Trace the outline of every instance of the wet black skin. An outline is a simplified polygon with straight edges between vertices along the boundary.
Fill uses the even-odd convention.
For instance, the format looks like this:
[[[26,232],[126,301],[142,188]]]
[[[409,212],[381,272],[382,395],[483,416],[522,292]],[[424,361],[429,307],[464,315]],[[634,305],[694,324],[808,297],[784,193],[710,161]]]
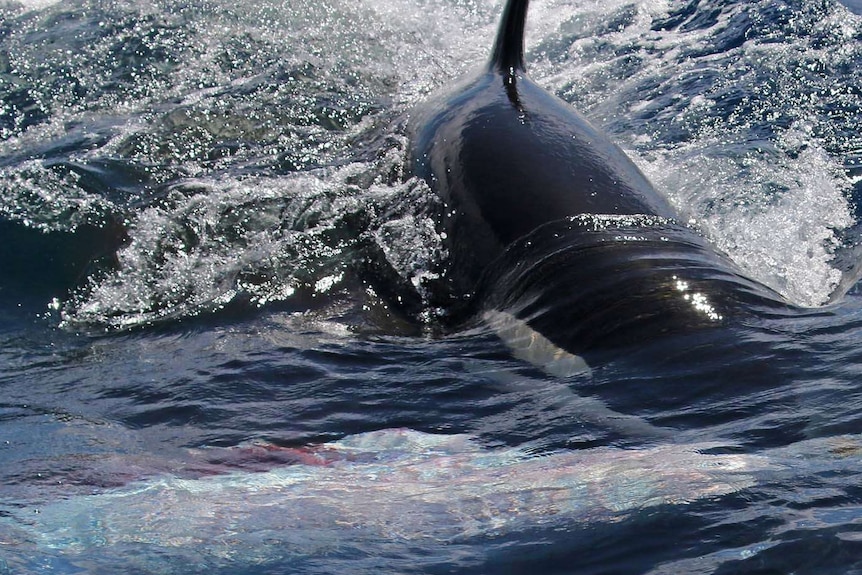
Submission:
[[[528,1],[512,0],[506,8],[494,53],[487,67],[449,91],[412,111],[409,125],[412,173],[425,179],[446,205],[443,227],[448,237],[452,267],[458,270],[461,291],[470,291],[482,272],[508,245],[545,223],[580,214],[650,214],[673,218],[677,214],[617,145],[570,106],[528,79],[523,62],[523,24]]]
[[[563,101],[548,93],[527,77],[523,59],[523,32],[528,0],[509,0],[489,66],[412,111],[409,124],[411,174],[423,178],[446,206],[440,222],[449,256],[440,291],[445,327],[455,331],[498,320],[502,316],[529,327],[534,334],[520,344],[552,351],[552,362],[561,349],[579,357],[613,384],[614,409],[627,414],[658,407],[668,413],[687,414],[688,406],[708,399],[718,406],[707,414],[681,415],[679,421],[661,422],[671,426],[714,424],[747,416],[759,405],[771,410],[768,400],[738,411],[738,400],[793,380],[801,358],[794,338],[799,326],[830,312],[796,308],[770,288],[750,278],[697,231],[680,222],[676,212],[619,147]],[[664,384],[659,388],[640,389],[640,374],[658,371]],[[799,431],[788,426],[787,438]],[[774,439],[780,436],[776,428],[769,430]]]
[[[744,275],[737,266],[695,231],[679,223],[678,214],[619,147],[571,107],[527,78],[523,58],[523,30],[528,0],[508,0],[489,66],[412,111],[409,124],[411,173],[424,179],[445,205],[440,222],[449,256],[441,301],[448,302],[450,327],[468,324],[488,310],[501,310],[518,317],[559,347],[576,354],[606,351],[680,335],[680,346],[696,339],[684,337],[706,328],[727,327],[715,336],[733,345],[739,336],[727,333],[746,323],[771,314],[795,313],[778,293]]]

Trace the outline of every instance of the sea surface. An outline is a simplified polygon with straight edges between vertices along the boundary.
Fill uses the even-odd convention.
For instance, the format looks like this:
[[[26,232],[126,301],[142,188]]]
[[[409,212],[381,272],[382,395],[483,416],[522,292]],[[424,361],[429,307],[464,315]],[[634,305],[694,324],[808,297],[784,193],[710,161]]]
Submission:
[[[492,0],[64,0],[0,1],[0,573],[658,573],[862,574],[862,226],[862,4],[855,0],[704,1],[535,0],[528,16],[527,61],[532,78],[582,112],[620,144],[691,225],[747,272],[805,311],[768,314],[741,327],[737,341],[678,357],[672,338],[634,344],[585,371],[559,374],[521,360],[486,326],[451,332],[432,293],[448,255],[433,217],[438,204],[428,187],[405,174],[406,122],[411,107],[486,61],[503,4]],[[509,503],[483,508],[484,499],[518,492]],[[548,499],[565,487],[568,504]],[[294,456],[261,456],[255,449]]]

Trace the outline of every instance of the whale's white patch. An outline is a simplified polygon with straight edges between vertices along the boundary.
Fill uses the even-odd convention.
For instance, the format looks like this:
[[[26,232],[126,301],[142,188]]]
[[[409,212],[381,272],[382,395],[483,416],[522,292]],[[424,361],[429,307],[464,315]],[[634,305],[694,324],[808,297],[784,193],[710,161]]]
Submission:
[[[533,329],[524,321],[509,313],[497,310],[490,310],[483,313],[483,319],[512,351],[513,355],[517,358],[537,366],[548,374],[556,377],[565,378],[577,375],[591,376],[591,368],[584,359],[557,346],[540,333]]]

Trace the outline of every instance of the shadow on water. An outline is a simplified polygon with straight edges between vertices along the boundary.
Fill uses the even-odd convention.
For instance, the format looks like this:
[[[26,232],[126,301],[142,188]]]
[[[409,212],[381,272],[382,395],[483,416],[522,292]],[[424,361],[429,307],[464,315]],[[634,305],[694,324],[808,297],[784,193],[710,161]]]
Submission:
[[[120,224],[100,226],[89,224],[81,225],[73,231],[44,231],[0,219],[0,242],[5,247],[0,254],[0,265],[4,271],[0,284],[6,290],[28,291],[30,296],[39,297],[49,301],[53,296],[62,299],[68,296],[71,290],[85,282],[90,275],[98,274],[100,270],[109,269],[116,263],[116,251],[126,238],[125,231]]]

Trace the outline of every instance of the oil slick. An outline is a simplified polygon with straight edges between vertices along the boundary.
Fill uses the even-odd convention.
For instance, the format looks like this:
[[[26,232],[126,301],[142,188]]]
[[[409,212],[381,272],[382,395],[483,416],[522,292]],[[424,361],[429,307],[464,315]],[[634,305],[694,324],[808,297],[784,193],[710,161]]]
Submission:
[[[837,492],[833,474],[837,466],[858,466],[862,443],[859,435],[810,439],[756,453],[743,453],[729,444],[663,442],[640,448],[605,447],[540,454],[528,447],[485,448],[470,434],[432,434],[406,429],[387,429],[345,437],[339,441],[297,448],[259,444],[189,450],[181,463],[152,458],[154,474],[115,488],[96,488],[84,495],[60,483],[45,492],[43,505],[0,498],[0,573],[67,573],[87,572],[192,573],[290,565],[314,564],[316,572],[342,572],[347,561],[354,572],[378,572],[381,566],[393,567],[393,557],[416,557],[417,550],[432,563],[447,563],[466,549],[505,547],[509,536],[616,528],[634,521],[649,522],[665,516],[664,509],[679,515],[682,506],[738,494],[741,498],[787,496],[775,491],[777,485],[803,482],[812,486],[811,498]],[[126,478],[130,466],[115,458],[109,465]],[[141,471],[141,457],[132,462]]]
[[[602,448],[537,455],[524,448],[485,449],[471,436],[430,434],[406,429],[391,429],[350,436],[338,441],[302,449],[284,449],[276,458],[281,464],[265,471],[233,470],[225,474],[182,478],[176,475],[159,475],[101,492],[58,499],[39,508],[4,505],[8,511],[0,524],[0,538],[6,551],[19,550],[32,557],[54,556],[53,569],[58,557],[76,568],[127,554],[147,558],[194,554],[210,565],[263,564],[300,557],[374,553],[379,545],[419,545],[430,548],[504,536],[528,528],[567,528],[578,525],[619,522],[647,508],[682,504],[737,492],[754,484],[754,474],[770,467],[766,459],[756,455],[703,453],[713,445],[665,445],[641,449]],[[235,449],[209,449],[193,452],[208,462],[235,458]],[[143,548],[157,552],[133,553]],[[24,569],[39,572],[34,564]]]

